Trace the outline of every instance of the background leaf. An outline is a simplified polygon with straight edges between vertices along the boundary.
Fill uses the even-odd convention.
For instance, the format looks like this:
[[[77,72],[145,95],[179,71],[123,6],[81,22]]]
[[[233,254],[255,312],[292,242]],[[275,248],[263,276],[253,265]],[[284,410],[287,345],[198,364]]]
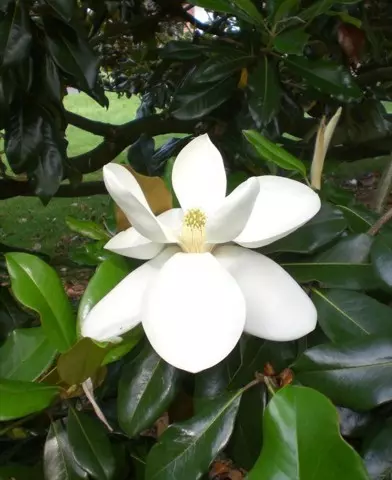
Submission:
[[[371,251],[371,258],[377,275],[382,281],[386,285],[392,289],[392,234],[379,234],[376,238],[373,244]]]
[[[392,420],[390,418],[386,420],[384,425],[374,434],[369,434],[369,438],[365,440],[365,445],[362,453],[366,467],[369,473],[371,479],[378,480],[384,478],[387,480],[392,471]]]

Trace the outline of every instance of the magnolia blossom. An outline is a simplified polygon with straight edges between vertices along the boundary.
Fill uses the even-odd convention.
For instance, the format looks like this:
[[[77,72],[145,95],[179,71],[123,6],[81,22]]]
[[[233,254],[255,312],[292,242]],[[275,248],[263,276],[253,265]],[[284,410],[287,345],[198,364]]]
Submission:
[[[320,208],[320,199],[312,189],[302,183],[278,176],[252,177],[237,187],[230,195],[226,196],[226,177],[222,156],[206,134],[193,139],[180,153],[173,166],[172,185],[181,206],[154,216],[135,177],[121,165],[111,163],[104,167],[104,179],[107,190],[126,215],[133,227],[116,235],[107,243],[106,248],[124,256],[148,260],[124,279],[93,308],[81,326],[82,335],[101,341],[115,342],[121,340],[121,336],[141,322],[151,345],[164,360],[178,368],[195,373],[213,366],[226,357],[236,345],[243,331],[262,338],[277,341],[295,340],[315,329],[317,316],[314,305],[300,286],[275,262],[263,255],[249,249],[265,246],[293,232],[314,216]]]

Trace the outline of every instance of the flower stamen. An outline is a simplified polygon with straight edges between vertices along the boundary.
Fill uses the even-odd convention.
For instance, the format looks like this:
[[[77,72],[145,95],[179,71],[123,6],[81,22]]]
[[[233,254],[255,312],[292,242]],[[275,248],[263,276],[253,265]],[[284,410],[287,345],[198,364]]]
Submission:
[[[207,218],[204,212],[197,208],[192,208],[187,211],[184,216],[182,229],[180,246],[186,253],[203,253],[209,250],[205,242],[205,229]]]

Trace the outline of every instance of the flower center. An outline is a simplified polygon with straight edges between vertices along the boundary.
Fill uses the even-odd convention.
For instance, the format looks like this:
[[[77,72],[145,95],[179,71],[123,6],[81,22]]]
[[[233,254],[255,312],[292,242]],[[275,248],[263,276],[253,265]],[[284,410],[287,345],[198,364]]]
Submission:
[[[208,246],[205,243],[205,229],[207,217],[204,212],[197,208],[193,208],[188,210],[184,215],[181,236],[180,241],[180,245],[184,252],[191,253],[203,253],[209,250]]]

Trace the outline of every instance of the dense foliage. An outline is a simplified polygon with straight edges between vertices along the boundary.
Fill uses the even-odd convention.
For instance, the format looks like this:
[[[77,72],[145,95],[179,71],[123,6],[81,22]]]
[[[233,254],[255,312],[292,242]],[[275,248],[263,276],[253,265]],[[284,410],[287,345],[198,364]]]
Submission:
[[[392,4],[386,0],[302,0],[197,0],[195,4],[212,12],[208,24],[195,19],[189,6],[175,0],[116,1],[90,0],[0,0],[0,129],[4,129],[4,157],[0,175],[0,198],[37,194],[45,204],[54,196],[88,195],[105,192],[102,182],[83,182],[83,174],[98,170],[127,148],[130,165],[143,176],[162,176],[170,191],[171,160],[194,135],[207,132],[225,158],[230,190],[250,176],[268,173],[290,176],[301,181],[309,175],[318,126],[341,106],[343,111],[328,151],[321,191],[322,209],[311,221],[292,234],[259,250],[279,262],[309,293],[318,311],[318,328],[306,337],[294,342],[269,342],[244,334],[234,351],[219,365],[193,376],[166,364],[149,346],[140,327],[131,331],[120,344],[99,345],[79,336],[79,326],[93,306],[140,263],[102,250],[116,227],[67,219],[71,229],[91,240],[78,255],[78,261],[97,268],[76,310],[70,303],[56,271],[40,258],[24,252],[9,252],[4,255],[8,279],[0,289],[0,479],[117,479],[178,480],[241,478],[275,480],[392,479],[392,227],[390,211],[384,214],[391,185],[391,120],[387,110],[392,82],[391,30]],[[64,109],[63,100],[69,86],[85,92],[105,108],[105,90],[142,98],[137,118],[118,126],[91,120]],[[97,148],[73,158],[67,156],[66,128],[69,123],[103,138]],[[368,172],[382,173],[378,188],[364,206],[342,181],[360,178]],[[174,133],[185,134],[155,150],[154,136]],[[155,206],[156,214],[171,207]]]

